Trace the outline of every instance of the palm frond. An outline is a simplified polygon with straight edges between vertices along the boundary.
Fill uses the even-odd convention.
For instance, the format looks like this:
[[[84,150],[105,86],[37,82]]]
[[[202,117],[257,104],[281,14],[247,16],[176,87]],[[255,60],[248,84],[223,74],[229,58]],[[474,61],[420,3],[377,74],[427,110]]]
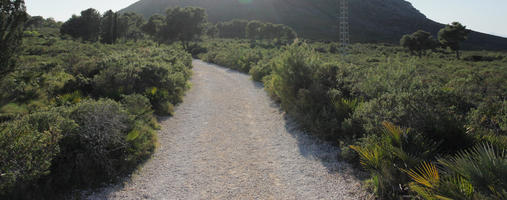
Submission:
[[[425,162],[423,162],[420,167],[418,167],[414,170],[412,169],[408,170],[402,169],[402,171],[406,173],[416,182],[429,188],[435,188],[439,186],[440,180],[439,172],[437,168],[434,164]]]
[[[402,138],[409,133],[410,129],[404,129],[389,122],[385,122],[381,123],[383,124],[385,130],[384,133],[389,136],[389,137],[391,141],[395,145],[399,147],[401,147],[402,143]]]
[[[365,147],[351,145],[350,148],[357,152],[360,156],[360,162],[366,170],[367,169],[372,169],[376,170],[380,169],[382,156],[382,153],[379,146],[378,145],[374,145],[374,146],[369,148]]]
[[[466,179],[482,193],[497,196],[498,191],[507,190],[507,158],[504,151],[498,151],[490,143],[484,143],[469,150],[465,150],[456,154],[455,156],[447,159],[440,159],[437,161],[447,168],[449,172],[460,176]]]
[[[409,188],[414,192],[418,194],[418,196],[419,196],[426,200],[454,200],[451,198],[449,198],[438,194],[437,195],[435,191],[431,189],[418,184],[414,182],[413,182],[409,184]]]

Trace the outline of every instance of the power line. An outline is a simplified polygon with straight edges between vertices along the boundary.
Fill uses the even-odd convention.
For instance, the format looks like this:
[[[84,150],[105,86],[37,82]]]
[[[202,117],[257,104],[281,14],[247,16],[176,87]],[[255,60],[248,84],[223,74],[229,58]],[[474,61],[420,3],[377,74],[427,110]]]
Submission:
[[[339,26],[339,34],[340,50],[342,54],[346,54],[347,52],[348,47],[350,43],[350,39],[349,18],[349,6],[348,1],[350,0],[338,0],[339,2],[339,12],[338,16]]]

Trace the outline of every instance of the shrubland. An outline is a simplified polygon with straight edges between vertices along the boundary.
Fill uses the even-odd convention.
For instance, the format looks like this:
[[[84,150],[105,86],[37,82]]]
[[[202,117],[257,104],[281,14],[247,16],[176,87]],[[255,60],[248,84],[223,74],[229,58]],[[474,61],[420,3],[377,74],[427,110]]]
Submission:
[[[165,16],[155,15],[146,24],[141,16],[131,13],[120,14],[109,11],[102,15],[93,9],[86,10],[62,24],[50,19],[26,16],[22,0],[2,1],[2,36],[1,54],[0,85],[0,198],[18,199],[55,198],[63,192],[110,182],[131,171],[150,156],[155,149],[157,122],[154,114],[171,115],[176,104],[181,102],[191,74],[191,54],[204,60],[251,74],[254,81],[262,81],[269,95],[308,132],[342,147],[341,158],[363,167],[370,175],[366,185],[381,198],[470,199],[507,199],[507,159],[505,155],[507,144],[507,58],[504,52],[461,51],[460,42],[466,39],[467,29],[458,23],[446,26],[439,34],[439,43],[455,51],[451,53],[437,47],[436,42],[427,32],[419,31],[402,39],[402,44],[420,57],[415,57],[398,46],[378,44],[354,44],[348,50],[346,55],[339,54],[339,44],[330,42],[291,42],[297,36],[290,27],[255,21],[235,20],[214,25],[206,23],[205,10],[196,8],[169,8]],[[209,39],[193,44],[205,31]],[[238,39],[212,39],[218,37]]]
[[[230,40],[206,40],[202,45],[209,51],[199,56],[204,60],[245,72],[249,72],[254,80],[263,82],[266,90],[274,100],[281,104],[282,109],[299,121],[302,128],[313,134],[342,147],[341,157],[362,167],[370,175],[366,185],[374,191],[379,198],[470,199],[506,199],[507,158],[504,152],[507,146],[506,106],[507,82],[507,62],[503,52],[471,51],[462,51],[463,60],[458,60],[453,53],[438,48],[416,57],[397,46],[377,44],[356,44],[351,46],[347,55],[339,54],[337,43],[307,42],[296,42],[290,45],[279,45],[276,41]]]
[[[0,197],[12,199],[57,198],[73,189],[93,187],[113,181],[135,169],[152,154],[156,146],[156,131],[159,127],[155,115],[172,115],[176,104],[181,103],[183,94],[189,87],[188,81],[191,75],[191,55],[185,52],[181,46],[160,44],[148,40],[130,41],[123,41],[116,44],[103,44],[96,42],[82,42],[63,38],[57,29],[44,26],[44,28],[29,28],[24,31],[23,42],[15,57],[16,66],[0,80]]]

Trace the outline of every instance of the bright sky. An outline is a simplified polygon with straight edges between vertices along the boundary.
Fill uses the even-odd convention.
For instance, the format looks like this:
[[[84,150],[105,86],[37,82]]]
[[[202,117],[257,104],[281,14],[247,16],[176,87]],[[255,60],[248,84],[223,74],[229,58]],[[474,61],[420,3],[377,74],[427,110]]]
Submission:
[[[507,37],[507,0],[408,0],[419,10],[429,18],[438,22],[446,24],[450,23],[457,20],[471,29],[482,32]],[[102,13],[107,10],[111,9],[117,11],[139,0],[25,0],[29,14],[35,16],[40,15],[46,17],[52,17],[60,21],[65,21],[74,14],[78,14],[83,10],[92,7],[98,10]]]
[[[102,13],[109,10],[117,11],[126,7],[138,1],[139,0],[25,0],[26,7],[29,14],[33,16],[42,16],[46,18],[52,17],[58,21],[65,21],[70,18],[74,14],[79,15],[81,11],[90,8],[94,8],[98,10]]]
[[[429,18],[440,23],[448,24],[454,21],[458,21],[467,26],[467,28],[477,31],[485,33],[507,37],[507,0],[408,0],[416,8]]]

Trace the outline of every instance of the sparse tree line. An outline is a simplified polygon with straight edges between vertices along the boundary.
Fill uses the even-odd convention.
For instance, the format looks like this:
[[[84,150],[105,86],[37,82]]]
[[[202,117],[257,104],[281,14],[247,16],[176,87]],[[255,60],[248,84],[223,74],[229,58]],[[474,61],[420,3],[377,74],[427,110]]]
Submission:
[[[62,24],[62,22],[58,22],[53,18],[48,18],[46,19],[41,16],[29,16],[25,24],[25,29],[44,28],[42,27],[53,28],[59,28]]]
[[[256,20],[230,20],[232,21],[220,22],[214,25],[210,25],[208,28],[207,35],[213,37],[228,38],[245,39],[260,40],[264,39],[271,40],[276,39],[290,41],[294,40],[297,36],[297,33],[293,29],[288,26],[281,24],[277,24],[267,23]]]
[[[204,30],[207,18],[204,10],[200,8],[191,8],[193,7],[181,8],[177,7],[166,10],[166,16],[158,15],[152,16],[147,22],[141,15],[134,13],[119,13],[109,10],[102,15],[96,10],[92,8],[82,11],[80,16],[74,15],[62,25],[60,31],[62,35],[69,35],[74,38],[78,38],[84,41],[94,42],[99,41],[103,43],[112,44],[121,39],[130,40],[136,40],[143,39],[145,34],[149,36],[160,43],[169,43],[177,41],[182,41],[185,47],[191,41],[201,36]]]
[[[466,40],[468,35],[471,31],[466,29],[466,26],[464,26],[458,22],[453,22],[451,25],[447,25],[438,32],[438,41],[434,39],[431,33],[421,30],[419,30],[414,33],[405,35],[401,38],[400,43],[403,47],[407,48],[412,54],[415,54],[421,57],[426,54],[427,50],[433,50],[439,47],[445,48],[449,48],[454,51],[455,51],[457,59],[460,59],[460,43]]]
[[[142,16],[135,13],[116,13],[110,10],[101,15],[98,11],[92,8],[82,11],[80,16],[74,15],[61,26],[61,35],[67,35],[87,41],[94,42],[98,41],[108,44],[112,44],[121,39],[132,40],[138,40],[144,38],[145,35],[159,43],[172,43],[176,41],[181,41],[186,50],[189,46],[189,42],[199,39],[204,34],[210,37],[233,38],[259,40],[271,40],[276,39],[286,41],[293,41],[297,36],[296,32],[291,28],[285,25],[268,23],[255,20],[250,21],[244,20],[235,20],[213,24],[207,23],[207,16],[204,9],[191,7],[176,7],[167,9],[165,15],[156,14],[152,16],[146,21]]]

